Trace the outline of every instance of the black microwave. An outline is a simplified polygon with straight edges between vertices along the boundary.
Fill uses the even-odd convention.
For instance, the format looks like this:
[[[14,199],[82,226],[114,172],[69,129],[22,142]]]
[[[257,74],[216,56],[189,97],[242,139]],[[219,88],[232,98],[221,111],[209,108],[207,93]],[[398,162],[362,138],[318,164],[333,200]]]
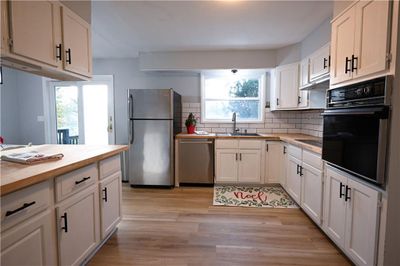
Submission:
[[[384,77],[369,81],[335,89],[329,90],[327,96],[327,108],[323,114],[323,141],[322,158],[329,164],[378,185],[383,185],[385,181],[386,159],[390,109],[389,103],[390,87],[389,88],[390,77]]]

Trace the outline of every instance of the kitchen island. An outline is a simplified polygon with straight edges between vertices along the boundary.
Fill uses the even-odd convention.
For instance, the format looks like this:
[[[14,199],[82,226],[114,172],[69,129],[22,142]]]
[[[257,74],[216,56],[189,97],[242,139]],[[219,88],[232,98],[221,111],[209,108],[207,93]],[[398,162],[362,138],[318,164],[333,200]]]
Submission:
[[[121,145],[41,145],[2,152],[2,155],[19,152],[36,151],[42,153],[61,153],[65,156],[61,160],[29,165],[0,161],[1,176],[0,180],[1,202],[1,264],[6,265],[78,265],[83,263],[94,254],[99,247],[108,239],[115,230],[121,218],[121,172],[120,153],[127,150],[127,146]]]

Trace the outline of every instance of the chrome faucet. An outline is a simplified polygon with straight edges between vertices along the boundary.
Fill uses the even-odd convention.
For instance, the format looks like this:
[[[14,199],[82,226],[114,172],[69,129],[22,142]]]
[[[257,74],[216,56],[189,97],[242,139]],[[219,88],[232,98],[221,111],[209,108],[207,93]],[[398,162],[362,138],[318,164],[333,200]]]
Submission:
[[[232,116],[233,128],[232,134],[234,135],[238,133],[237,132],[240,130],[237,128],[236,127],[236,122],[237,124],[236,119],[236,112],[234,112]]]

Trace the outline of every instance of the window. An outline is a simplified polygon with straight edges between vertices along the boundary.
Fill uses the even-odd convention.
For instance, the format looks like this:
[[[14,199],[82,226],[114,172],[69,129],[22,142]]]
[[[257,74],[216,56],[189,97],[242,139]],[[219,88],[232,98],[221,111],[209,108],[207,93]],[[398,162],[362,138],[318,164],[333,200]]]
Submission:
[[[231,121],[233,112],[237,113],[237,121],[246,123],[259,122],[263,122],[263,108],[265,85],[265,73],[261,73],[257,71],[247,71],[245,74],[240,72],[233,74],[229,70],[229,74],[217,73],[219,74],[206,74],[202,75],[202,101],[201,106],[202,116],[202,123],[219,122],[226,122]]]

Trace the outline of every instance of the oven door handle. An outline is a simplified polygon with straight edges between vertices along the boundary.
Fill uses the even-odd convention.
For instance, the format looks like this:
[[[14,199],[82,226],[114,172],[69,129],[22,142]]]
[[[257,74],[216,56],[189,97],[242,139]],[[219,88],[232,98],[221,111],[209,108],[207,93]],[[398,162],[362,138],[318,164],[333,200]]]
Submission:
[[[375,115],[379,117],[381,119],[388,119],[389,109],[387,106],[383,106],[385,107],[380,107],[364,109],[348,109],[330,110],[326,110],[320,115],[325,116],[342,116],[361,115]]]

